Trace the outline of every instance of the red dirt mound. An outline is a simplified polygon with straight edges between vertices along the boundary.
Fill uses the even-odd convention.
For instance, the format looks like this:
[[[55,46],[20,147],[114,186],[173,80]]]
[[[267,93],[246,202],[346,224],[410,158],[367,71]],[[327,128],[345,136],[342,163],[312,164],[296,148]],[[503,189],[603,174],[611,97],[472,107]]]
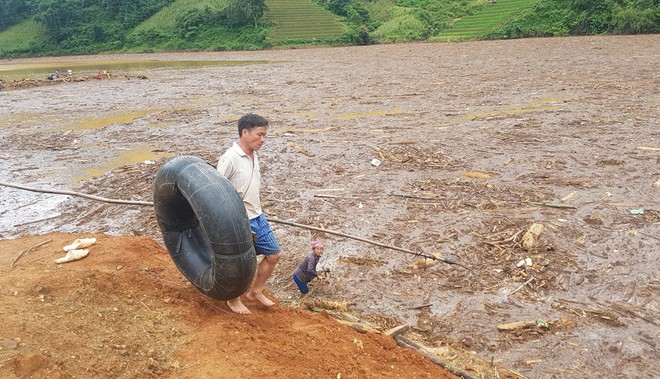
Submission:
[[[278,304],[271,310],[246,300],[254,314],[245,316],[230,313],[224,302],[205,297],[187,282],[173,264],[166,250],[149,237],[113,237],[102,234],[79,235],[67,234],[49,234],[0,241],[0,302],[0,377],[64,378],[69,377],[168,377],[187,378],[214,377],[365,378],[450,378],[455,377],[415,352],[399,347],[391,337],[374,333],[362,334],[337,322],[325,313],[315,313]],[[54,259],[64,256],[63,247],[78,237],[97,237],[86,259],[62,264],[54,264]]]

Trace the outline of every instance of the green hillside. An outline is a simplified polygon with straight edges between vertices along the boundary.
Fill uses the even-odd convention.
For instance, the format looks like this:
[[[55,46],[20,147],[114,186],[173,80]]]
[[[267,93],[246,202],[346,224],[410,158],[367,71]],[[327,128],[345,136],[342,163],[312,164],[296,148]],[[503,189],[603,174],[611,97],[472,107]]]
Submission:
[[[198,27],[194,31],[182,26],[182,18],[187,17],[191,18],[200,14],[213,14],[222,11],[228,4],[228,0],[177,0],[164,7],[131,30],[127,37],[130,46],[129,51],[147,51],[184,49],[186,44],[182,39],[188,39],[187,44],[191,44],[195,48],[202,49],[206,48],[222,50],[223,43],[230,43],[231,36],[216,27]],[[198,48],[195,40],[203,40]]]
[[[134,41],[150,41],[150,44],[133,43],[132,49],[137,51],[178,49],[184,47],[179,38],[184,35],[187,45],[196,46],[195,40],[201,40],[198,49],[228,50],[233,49],[250,49],[250,46],[258,46],[261,34],[252,35],[251,43],[249,28],[235,30],[216,24],[182,30],[181,15],[198,11],[208,14],[222,12],[229,4],[229,0],[175,0],[172,4],[168,5],[133,29],[129,36]],[[267,34],[268,43],[274,45],[283,45],[295,43],[326,42],[336,41],[341,37],[345,27],[337,16],[309,0],[266,0],[267,10],[263,18],[266,25],[271,25]]]
[[[13,51],[24,52],[30,52],[31,47],[46,40],[47,34],[46,27],[41,23],[32,20],[28,20],[15,25],[0,33],[0,57],[7,55],[4,50],[10,47]]]
[[[133,32],[140,32],[157,29],[173,31],[176,29],[177,25],[176,20],[177,16],[181,15],[192,9],[198,9],[203,10],[207,8],[210,10],[222,10],[227,4],[227,0],[175,0],[173,3],[163,8],[158,12],[143,22],[136,26]]]
[[[431,40],[440,41],[464,40],[483,36],[493,31],[502,26],[513,17],[517,16],[526,9],[532,9],[530,8],[540,0],[499,0],[496,2],[492,2],[488,4],[480,11],[472,15],[466,16],[456,21],[452,27],[438,34],[438,36],[431,38]]]
[[[660,33],[660,3],[656,0],[315,0],[114,0],[103,1],[60,0],[0,0],[0,58],[28,56],[90,54],[117,52],[255,50],[281,46],[336,44],[356,45],[413,41],[450,41],[483,38],[514,38],[580,35]]]
[[[314,3],[309,0],[266,0],[266,4],[268,8],[264,18],[272,24],[270,35],[273,44],[280,45],[300,42],[329,41],[336,41],[341,37],[346,27],[339,18],[338,16]]]

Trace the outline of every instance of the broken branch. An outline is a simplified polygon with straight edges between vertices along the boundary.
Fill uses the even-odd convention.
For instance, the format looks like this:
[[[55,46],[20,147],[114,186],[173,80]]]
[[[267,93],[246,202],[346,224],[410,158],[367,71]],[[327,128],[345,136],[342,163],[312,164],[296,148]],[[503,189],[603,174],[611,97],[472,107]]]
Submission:
[[[38,244],[27,249],[21,253],[15,258],[11,264],[11,268],[13,269],[15,265],[16,262],[24,255],[35,249],[52,241],[52,239],[48,239],[48,240],[42,242]]]
[[[455,375],[462,378],[469,379],[477,379],[469,373],[454,367],[450,366],[440,359],[439,357],[424,346],[404,336],[400,335],[395,338],[398,345],[405,347],[418,352],[437,365],[442,367],[446,369]]]
[[[533,205],[549,207],[555,208],[566,209],[578,209],[575,207],[570,205],[558,203],[546,202],[529,202],[529,204]]]
[[[417,306],[407,308],[410,310],[417,310],[425,308],[430,307],[433,305],[429,303],[430,304],[425,304]]]
[[[520,290],[528,284],[535,278],[533,277],[530,278],[530,279],[525,282],[520,286],[509,294],[509,296],[512,295]]]

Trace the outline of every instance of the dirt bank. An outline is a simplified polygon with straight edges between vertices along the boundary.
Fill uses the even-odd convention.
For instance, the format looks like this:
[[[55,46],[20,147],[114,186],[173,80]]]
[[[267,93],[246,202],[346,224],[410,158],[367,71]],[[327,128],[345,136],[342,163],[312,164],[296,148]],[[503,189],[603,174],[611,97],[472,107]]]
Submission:
[[[89,248],[91,255],[75,264],[57,265],[53,260],[63,255],[62,247],[74,240],[76,235],[51,234],[0,241],[0,263],[3,268],[0,283],[4,289],[2,297],[2,341],[0,377],[58,378],[75,377],[180,377],[184,378],[217,377],[328,377],[451,378],[445,370],[407,349],[400,348],[392,338],[372,333],[362,334],[335,321],[325,313],[313,313],[279,305],[271,310],[261,309],[256,304],[248,303],[256,311],[250,317],[239,317],[229,312],[224,303],[206,298],[181,278],[165,250],[152,239],[143,237],[111,237],[100,234],[84,236],[97,238],[97,243]],[[22,251],[46,242],[15,260]]]

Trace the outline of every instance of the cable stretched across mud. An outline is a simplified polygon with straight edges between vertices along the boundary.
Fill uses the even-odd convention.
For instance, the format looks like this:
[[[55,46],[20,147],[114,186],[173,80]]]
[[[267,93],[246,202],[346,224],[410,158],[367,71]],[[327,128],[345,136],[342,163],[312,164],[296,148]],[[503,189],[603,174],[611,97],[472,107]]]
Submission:
[[[429,254],[417,252],[407,249],[382,243],[340,232],[322,228],[273,218],[268,220],[273,222],[294,227],[317,231],[325,233],[339,236],[359,241],[385,248],[428,259],[435,260],[451,265],[459,266],[473,272],[470,268],[447,257],[437,257]],[[0,186],[8,187],[35,192],[74,196],[108,203],[117,204],[145,206],[149,206],[153,207],[154,203],[147,201],[141,201],[114,199],[72,191],[49,189],[40,189],[22,185],[4,182],[0,182]]]

